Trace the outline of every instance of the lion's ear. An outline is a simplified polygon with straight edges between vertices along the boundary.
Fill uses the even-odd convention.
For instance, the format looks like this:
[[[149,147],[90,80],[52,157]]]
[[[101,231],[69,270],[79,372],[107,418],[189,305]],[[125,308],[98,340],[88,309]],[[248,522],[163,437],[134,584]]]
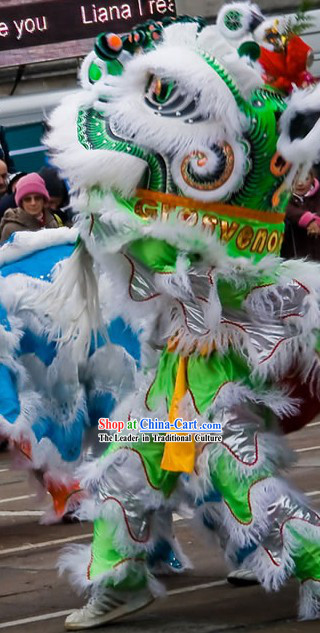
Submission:
[[[303,90],[296,90],[291,96],[287,109],[280,118],[280,129],[281,131],[278,143],[278,151],[286,161],[290,162],[298,167],[307,165],[310,166],[320,160],[320,85]]]
[[[250,2],[233,2],[230,4],[224,4],[220,10],[217,17],[217,26],[224,38],[233,41],[240,41],[245,37],[252,34],[256,27],[263,22],[264,18],[259,8],[254,4]]]

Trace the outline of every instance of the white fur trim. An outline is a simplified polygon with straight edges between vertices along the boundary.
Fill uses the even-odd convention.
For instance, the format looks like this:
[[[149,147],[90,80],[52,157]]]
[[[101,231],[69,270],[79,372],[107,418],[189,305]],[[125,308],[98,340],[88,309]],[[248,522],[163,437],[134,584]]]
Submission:
[[[83,91],[66,98],[62,103],[51,115],[49,121],[50,131],[44,141],[53,155],[54,163],[61,171],[63,176],[69,179],[73,190],[83,187],[91,188],[99,185],[103,190],[106,186],[106,173],[108,176],[108,188],[117,190],[126,196],[132,195],[141,179],[146,168],[146,164],[140,159],[133,156],[106,150],[87,150],[79,142],[77,134],[77,119],[79,109],[93,106],[94,94]]]
[[[320,581],[312,580],[308,580],[301,585],[299,599],[299,620],[309,620],[320,619]]]
[[[261,9],[257,5],[250,2],[237,2],[225,3],[220,10],[217,17],[217,25],[222,35],[228,40],[234,40],[237,42],[246,36],[250,34],[250,24],[254,13],[262,17]],[[225,25],[225,21],[227,14],[232,12],[238,13],[241,20],[239,28],[232,30]]]
[[[308,117],[308,113],[319,112],[320,86],[316,86],[303,90],[297,90],[293,92],[287,109],[281,117],[281,134],[278,141],[278,150],[287,161],[293,163],[297,168],[305,164],[310,167],[319,160],[320,154],[320,117],[308,134],[302,138],[297,138],[292,141],[290,139],[290,126],[296,115],[300,114]]]
[[[35,232],[30,231],[26,232],[22,231],[15,233],[13,241],[4,243],[0,248],[0,266],[2,266],[17,261],[26,256],[49,247],[75,243],[78,235],[77,228],[60,227],[57,229],[45,229]]]
[[[58,263],[55,267],[53,273],[53,281],[41,296],[36,295],[29,303],[51,317],[51,329],[48,333],[57,343],[58,349],[64,344],[69,344],[70,354],[76,363],[87,356],[92,336],[100,327],[102,330],[99,301],[98,286],[94,271],[92,259],[82,243],[68,259]]]
[[[91,558],[91,546],[75,545],[65,549],[58,562],[58,566],[60,575],[68,571],[73,588],[79,593],[86,591],[94,592],[105,585],[106,581],[111,580],[116,584],[120,583],[125,580],[129,572],[134,571],[136,577],[142,579],[146,577],[148,586],[154,596],[164,595],[164,591],[163,587],[148,571],[145,563],[141,561],[127,561],[120,565],[118,567],[96,577],[92,580],[88,580],[87,573]]]

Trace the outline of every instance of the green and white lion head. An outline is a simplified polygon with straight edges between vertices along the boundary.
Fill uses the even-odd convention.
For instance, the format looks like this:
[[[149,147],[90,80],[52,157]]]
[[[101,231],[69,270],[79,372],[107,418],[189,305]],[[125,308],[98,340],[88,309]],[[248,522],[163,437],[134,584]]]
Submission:
[[[81,73],[82,91],[64,103],[52,116],[48,143],[55,153],[55,160],[75,189],[98,188],[129,197],[139,188],[174,194],[206,202],[222,202],[263,210],[281,205],[276,195],[287,172],[291,174],[300,167],[299,143],[312,145],[307,162],[312,162],[320,146],[315,96],[300,92],[293,96],[293,108],[284,97],[263,83],[258,68],[243,52],[251,48],[241,46],[241,55],[229,41],[235,33],[240,40],[263,19],[256,5],[235,3],[222,9],[216,25],[208,25],[201,19],[185,18],[167,21],[163,24],[148,22],[122,38],[112,34],[103,34],[98,37],[94,50],[84,61]],[[288,122],[293,120],[300,106],[311,122],[305,129],[308,138],[301,139]],[[277,153],[282,113],[287,109],[281,140],[282,157]]]

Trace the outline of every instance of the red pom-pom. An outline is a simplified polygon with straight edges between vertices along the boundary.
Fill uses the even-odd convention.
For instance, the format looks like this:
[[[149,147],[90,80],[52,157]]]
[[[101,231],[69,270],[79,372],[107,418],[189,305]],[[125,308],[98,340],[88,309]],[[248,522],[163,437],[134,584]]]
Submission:
[[[106,37],[106,41],[109,48],[112,50],[117,52],[121,50],[122,46],[122,40],[120,36],[115,34],[108,34]]]

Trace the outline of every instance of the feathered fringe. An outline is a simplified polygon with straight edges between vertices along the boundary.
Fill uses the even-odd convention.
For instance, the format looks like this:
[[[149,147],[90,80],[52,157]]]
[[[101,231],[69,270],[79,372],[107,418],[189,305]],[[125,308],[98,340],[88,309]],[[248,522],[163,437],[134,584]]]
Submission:
[[[312,364],[309,369],[305,372],[304,379],[305,384],[308,384],[309,389],[310,393],[313,397],[319,397],[320,389],[320,362],[318,354],[317,354],[314,359]]]
[[[175,555],[181,564],[180,568],[171,567],[166,563],[159,560],[152,568],[152,572],[157,575],[167,575],[183,573],[193,569],[193,564],[183,551],[180,542],[174,533],[173,516],[172,512],[167,505],[165,509],[157,511],[153,527],[153,538],[155,543],[156,543],[163,539],[169,543]]]
[[[279,335],[279,343],[269,356],[263,357],[254,344],[250,332],[258,316],[257,324],[265,314],[272,322],[277,315],[277,323],[287,313],[280,310],[283,300],[282,293],[289,290],[290,278],[288,270],[278,257],[265,257],[263,263],[255,265],[243,258],[235,260],[227,256],[223,245],[213,236],[201,228],[187,226],[173,218],[166,223],[158,221],[140,227],[140,235],[145,237],[149,235],[166,241],[186,251],[198,249],[205,261],[210,265],[216,265],[215,277],[227,279],[239,287],[249,283],[258,285],[262,275],[272,276],[278,282],[269,288],[258,288],[249,295],[246,306],[253,321],[248,321],[248,331],[242,321],[237,322],[237,315],[234,322],[223,315],[220,324],[221,304],[215,288],[211,291],[208,305],[204,309],[204,323],[209,332],[201,336],[196,332],[192,333],[186,327],[184,311],[177,309],[168,321],[165,337],[177,336],[177,353],[201,352],[205,346],[209,351],[213,344],[223,353],[231,345],[240,353],[246,355],[254,372],[265,380],[270,377],[276,380],[284,376],[298,359],[305,372],[309,369],[314,345],[314,337],[312,331],[320,317],[316,293],[310,291],[298,307],[303,314],[303,319],[289,314],[285,322],[281,320],[282,331]],[[177,271],[170,275],[155,275],[153,280],[155,284],[155,296],[160,292],[161,298],[150,298],[149,302],[143,301],[141,306],[131,300],[128,291],[131,272],[129,263],[121,262],[121,280],[117,268],[121,259],[117,258],[116,266],[110,260],[107,250],[108,239],[101,243],[93,244],[89,247],[102,266],[110,268],[110,276],[116,275],[117,281],[113,280],[113,286],[117,293],[121,293],[119,308],[123,313],[126,308],[130,319],[136,314],[141,316],[145,309],[154,324],[166,296],[168,300],[181,299],[192,304],[194,298],[184,258],[178,261]],[[315,275],[308,267],[305,275],[314,283]],[[118,249],[123,245],[123,238],[120,230]],[[133,222],[133,233],[137,230],[136,220],[129,220]],[[109,212],[111,217],[115,214],[114,210]],[[297,331],[291,332],[293,324]],[[299,271],[304,271],[300,264]],[[123,295],[119,289],[124,288]]]
[[[234,551],[240,548],[245,547],[254,543],[259,544],[270,529],[270,524],[267,511],[269,506],[283,493],[284,484],[281,479],[273,477],[269,477],[261,481],[257,481],[250,489],[250,502],[252,518],[249,522],[244,524],[238,521],[224,501],[214,504],[214,512],[213,521],[217,521],[217,516],[221,517],[218,523],[219,530],[225,529],[228,535],[228,547]],[[208,505],[208,512],[210,513],[209,503]]]
[[[67,499],[64,510],[62,514],[57,514],[53,507],[49,508],[45,513],[40,519],[39,523],[42,525],[51,525],[58,524],[62,522],[65,515],[68,514],[76,516],[76,512],[85,494],[83,491],[75,492]]]
[[[107,175],[107,186],[111,189],[120,192],[125,196],[133,195],[143,176],[146,166],[144,161],[132,155],[102,149],[100,150],[89,151],[79,143],[77,128],[77,121],[80,108],[92,108],[97,94],[90,91],[79,91],[65,99],[50,115],[49,124],[50,130],[45,139],[46,144],[51,154],[53,162],[61,171],[63,176],[70,182],[72,191],[76,191],[81,188],[106,187],[106,173]]]
[[[300,403],[299,399],[290,397],[286,389],[277,389],[275,388],[267,390],[257,388],[253,389],[240,382],[226,382],[220,389],[212,404],[211,404],[206,412],[202,415],[203,421],[212,415],[218,414],[222,409],[226,408],[230,409],[234,406],[238,406],[245,402],[259,405],[263,405],[271,410],[277,416],[281,416],[288,415],[293,416],[298,412]]]
[[[79,479],[81,487],[89,491],[94,496],[101,481],[106,482],[108,487],[108,471],[110,468],[114,478],[114,471],[119,470],[119,482],[128,481],[127,485],[123,491],[120,490],[119,500],[121,503],[121,492],[125,494],[130,492],[134,496],[136,501],[141,507],[145,506],[149,510],[157,510],[164,504],[164,498],[162,492],[154,489],[149,484],[143,462],[143,459],[137,451],[130,449],[135,447],[135,443],[119,449],[96,460],[82,464],[77,471],[77,478]],[[95,506],[88,505],[83,509],[86,520],[93,520],[98,517],[103,510],[104,505],[98,502]],[[129,481],[134,477],[135,481],[134,486],[134,490],[131,489]],[[111,491],[113,483],[109,474],[109,486]],[[82,518],[82,507],[78,518]]]
[[[122,397],[123,398],[129,393],[133,391],[135,383],[136,367],[134,359],[127,353],[125,349],[117,345],[111,344],[95,351],[93,355],[89,358],[85,371],[84,381],[88,385],[89,399],[96,394],[110,393],[117,403]]]
[[[40,300],[38,295],[34,300],[34,309],[39,310],[50,316],[52,330],[48,332],[49,337],[57,342],[58,350],[63,345],[69,344],[70,353],[75,362],[79,362],[87,357],[92,335],[99,329],[103,331],[99,302],[98,287],[93,267],[93,261],[82,242],[70,257],[56,266],[54,272],[52,285],[42,294]]]
[[[165,591],[163,587],[150,573],[147,568],[146,564],[143,560],[139,561],[132,560],[126,561],[109,571],[99,575],[92,579],[88,578],[88,572],[91,560],[91,546],[75,545],[66,548],[60,557],[58,563],[59,574],[68,573],[72,586],[79,594],[90,591],[92,593],[104,587],[108,581],[112,580],[112,585],[117,585],[124,581],[129,574],[133,572],[137,580],[146,578],[148,586],[152,594],[156,597],[164,595]]]
[[[318,107],[320,91],[318,83],[316,86],[311,86],[307,89],[295,90],[292,94],[287,109],[281,117],[281,133],[278,142],[278,150],[287,161],[293,163],[296,168],[301,165],[309,166],[311,168],[313,164],[317,163],[319,158],[320,121],[319,118],[303,138],[298,137],[292,141],[290,134],[290,126],[294,118],[298,115],[302,113],[310,112],[310,114],[318,112]]]
[[[258,432],[251,434],[248,443],[252,441],[253,445],[256,445],[256,454],[253,456],[256,461],[245,463],[235,458],[232,464],[232,469],[237,473],[240,480],[244,480],[254,473],[265,472],[266,470],[271,474],[276,474],[281,469],[288,468],[296,459],[294,452],[288,447],[285,439],[279,434],[263,432]],[[223,444],[217,443],[207,448],[210,455],[209,459],[212,468],[216,460],[223,455],[233,455],[232,448],[228,447],[227,439]]]
[[[301,543],[288,528],[288,524],[284,524],[282,532],[282,538],[281,561],[275,563],[268,554],[263,545],[260,545],[257,550],[246,558],[245,565],[254,571],[259,581],[267,591],[278,591],[284,583],[294,574],[295,568],[295,554],[301,552]],[[320,525],[316,526],[309,523],[304,523],[297,517],[293,517],[289,522],[297,532],[314,543],[319,545],[320,539]],[[304,584],[303,582],[300,597],[302,600],[299,613],[300,617],[303,612],[307,613],[307,600],[312,598],[312,592],[308,592],[305,597],[303,590]],[[314,585],[318,588],[318,598],[320,595],[320,581]],[[319,611],[319,602],[317,607]]]
[[[78,233],[77,228],[60,227],[58,231],[55,229],[46,229],[36,232],[19,232],[15,233],[12,241],[3,243],[0,250],[0,267],[15,261],[18,261],[24,257],[44,249],[59,245],[75,243]]]
[[[78,519],[85,521],[94,521],[97,519],[103,519],[107,525],[111,525],[114,527],[112,539],[113,546],[125,557],[131,557],[144,552],[150,552],[153,550],[155,543],[151,529],[151,520],[150,520],[148,540],[140,540],[133,538],[134,532],[127,527],[130,526],[130,517],[127,516],[125,504],[120,506],[116,500],[110,497],[102,503],[96,502],[90,498],[83,501],[79,509],[76,510],[75,515]],[[150,506],[145,505],[144,510],[144,516],[150,515]],[[140,503],[137,512],[141,512]],[[137,507],[139,502],[137,499]]]
[[[245,463],[237,459],[233,459],[232,464],[232,469],[236,472],[239,479],[245,481],[246,477],[250,477],[253,473],[268,472],[271,474],[277,474],[280,469],[288,468],[296,459],[293,451],[289,448],[285,439],[275,429],[275,432],[265,431],[263,425],[263,420],[261,419],[261,428],[258,427],[259,419],[255,429],[250,428],[250,439],[248,438],[249,443],[257,447],[255,459],[252,463]],[[196,466],[196,470],[190,478],[188,485],[189,491],[197,501],[202,500],[212,491],[212,485],[210,473],[214,468],[215,462],[223,455],[233,455],[232,451],[228,448],[227,438],[223,443],[210,444],[205,447],[201,454],[197,457]]]
[[[303,582],[300,588],[299,601],[299,620],[311,620],[320,619],[320,580],[309,580],[304,582]]]
[[[0,435],[14,442],[19,442],[23,440],[32,441],[33,437],[32,426],[36,421],[38,417],[39,411],[41,408],[41,396],[32,391],[23,391],[20,395],[19,399],[20,411],[16,419],[13,423],[8,422],[1,414],[0,417]]]
[[[1,323],[0,326],[0,362],[5,362],[6,360],[11,359],[15,352],[18,348],[19,344],[22,334],[22,325],[21,320],[10,316],[8,319],[11,329],[11,330],[6,329]]]
[[[96,248],[92,255],[103,261],[104,257],[111,253],[119,252],[123,246],[138,237],[152,237],[165,240],[170,244],[178,247],[181,252],[198,252],[205,263],[216,268],[216,272],[222,277],[234,282],[239,287],[245,287],[248,281],[253,282],[265,277],[274,278],[279,272],[282,261],[278,256],[268,255],[259,262],[255,263],[245,257],[233,258],[228,255],[225,247],[210,230],[201,225],[191,227],[173,214],[165,223],[159,219],[149,223],[142,222],[140,218],[125,212],[112,193],[106,192],[99,195],[80,194],[75,201],[77,207],[81,212],[81,217],[78,221],[78,227],[89,250]],[[90,214],[97,216],[97,227],[89,236]],[[101,239],[105,235],[108,239]]]
[[[295,564],[290,551],[286,548],[282,548],[281,555],[281,563],[279,566],[273,563],[262,545],[256,551],[245,559],[245,566],[253,571],[264,589],[268,591],[278,591],[285,582],[291,577],[294,572]]]

